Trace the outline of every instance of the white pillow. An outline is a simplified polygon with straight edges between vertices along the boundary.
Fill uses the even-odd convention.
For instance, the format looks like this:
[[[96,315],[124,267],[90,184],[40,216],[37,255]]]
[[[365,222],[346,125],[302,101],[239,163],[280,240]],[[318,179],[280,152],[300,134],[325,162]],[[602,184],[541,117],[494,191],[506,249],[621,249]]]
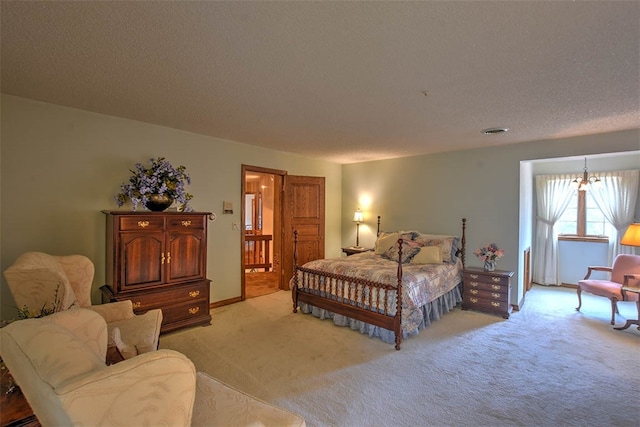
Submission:
[[[383,254],[392,247],[397,244],[398,238],[399,240],[400,233],[395,232],[391,233],[381,233],[376,241],[375,248],[375,255],[381,255]]]
[[[420,251],[411,259],[411,264],[440,264],[443,262],[442,257],[442,251],[441,246],[425,246],[420,248]]]

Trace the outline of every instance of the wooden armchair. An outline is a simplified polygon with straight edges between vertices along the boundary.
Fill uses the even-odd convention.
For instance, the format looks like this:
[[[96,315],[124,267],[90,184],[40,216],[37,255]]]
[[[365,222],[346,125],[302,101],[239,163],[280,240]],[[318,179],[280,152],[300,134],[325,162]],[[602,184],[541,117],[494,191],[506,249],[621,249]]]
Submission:
[[[636,293],[626,292],[622,290],[622,286],[631,286],[640,283],[640,256],[624,254],[620,254],[615,259],[611,267],[597,266],[589,266],[586,276],[578,282],[577,293],[579,304],[576,310],[579,312],[582,304],[581,295],[583,291],[591,294],[608,298],[611,302],[612,315],[610,324],[614,325],[615,321],[615,314],[618,313],[617,301],[638,301],[639,295]],[[590,278],[593,271],[602,271],[610,273],[610,280],[595,280]]]

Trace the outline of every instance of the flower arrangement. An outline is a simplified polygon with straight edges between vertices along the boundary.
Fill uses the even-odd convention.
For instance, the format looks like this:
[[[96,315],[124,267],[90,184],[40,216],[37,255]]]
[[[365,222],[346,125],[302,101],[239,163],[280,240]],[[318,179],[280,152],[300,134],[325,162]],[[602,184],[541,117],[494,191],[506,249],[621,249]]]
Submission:
[[[190,176],[185,172],[186,167],[182,165],[176,168],[168,161],[164,157],[150,158],[151,166],[147,168],[140,163],[135,163],[135,170],[130,170],[132,173],[128,183],[121,184],[121,192],[114,198],[120,208],[126,201],[131,201],[134,212],[137,208],[138,204],[146,205],[152,195],[164,195],[181,204],[182,211],[193,211],[188,205],[188,201],[192,199],[193,196],[185,190],[185,184],[191,184]]]
[[[498,248],[498,247],[495,243],[491,243],[486,246],[476,249],[473,253],[476,257],[480,258],[483,262],[495,262],[504,256],[504,250]]]

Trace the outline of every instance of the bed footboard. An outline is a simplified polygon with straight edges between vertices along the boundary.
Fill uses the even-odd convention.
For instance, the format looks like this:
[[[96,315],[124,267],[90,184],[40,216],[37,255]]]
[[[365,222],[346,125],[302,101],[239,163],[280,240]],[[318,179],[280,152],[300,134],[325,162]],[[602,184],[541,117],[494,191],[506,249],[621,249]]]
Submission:
[[[393,331],[395,335],[395,349],[400,350],[402,337],[401,325],[402,313],[402,264],[398,262],[397,279],[396,286],[353,277],[316,270],[299,266],[294,261],[294,270],[292,294],[293,304],[293,312],[296,313],[300,303],[304,303]],[[401,247],[402,239],[398,241],[401,260]],[[297,235],[294,231],[294,240],[297,240]]]
[[[341,315],[392,331],[395,336],[395,349],[400,350],[402,339],[403,280],[402,263],[398,262],[396,284],[381,283],[361,278],[347,276],[310,268],[298,265],[297,245],[298,241],[298,231],[294,229],[294,274],[291,282],[292,288],[293,312],[297,312],[300,303],[305,303]],[[455,254],[460,258],[464,269],[466,248],[466,218],[462,218],[461,246]],[[402,239],[398,239],[398,260],[402,260]],[[378,236],[380,233],[380,216],[378,216]]]

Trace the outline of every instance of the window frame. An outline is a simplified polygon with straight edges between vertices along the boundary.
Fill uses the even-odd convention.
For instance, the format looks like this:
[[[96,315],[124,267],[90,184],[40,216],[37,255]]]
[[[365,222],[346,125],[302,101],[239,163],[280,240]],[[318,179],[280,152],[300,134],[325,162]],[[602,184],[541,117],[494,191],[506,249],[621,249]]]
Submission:
[[[586,195],[587,191],[576,190],[578,199],[577,217],[576,221],[577,225],[576,230],[576,234],[562,234],[558,235],[558,240],[571,241],[595,242],[602,243],[609,243],[609,237],[605,235],[601,236],[597,235],[587,235],[586,232],[587,215],[586,200]]]

